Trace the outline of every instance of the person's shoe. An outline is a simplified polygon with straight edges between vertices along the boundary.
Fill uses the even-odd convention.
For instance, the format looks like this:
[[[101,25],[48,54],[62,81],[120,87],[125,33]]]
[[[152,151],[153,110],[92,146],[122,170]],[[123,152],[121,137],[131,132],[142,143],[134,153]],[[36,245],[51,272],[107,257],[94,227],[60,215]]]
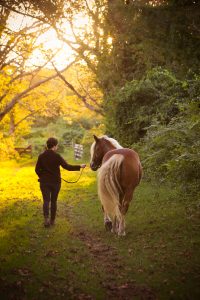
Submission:
[[[44,222],[44,227],[49,227],[50,225],[49,218],[47,217],[45,217]]]
[[[55,220],[53,219],[50,220],[50,224],[51,226],[55,225]]]

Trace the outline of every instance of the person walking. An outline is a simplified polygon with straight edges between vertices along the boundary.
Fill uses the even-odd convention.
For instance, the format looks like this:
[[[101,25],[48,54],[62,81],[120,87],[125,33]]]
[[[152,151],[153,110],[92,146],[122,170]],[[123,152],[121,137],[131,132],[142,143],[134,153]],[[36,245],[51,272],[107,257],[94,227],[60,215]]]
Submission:
[[[40,189],[42,193],[43,199],[43,204],[44,226],[48,227],[55,224],[56,213],[57,209],[57,200],[58,196],[61,186],[61,181],[60,166],[69,171],[78,171],[82,168],[86,168],[86,164],[76,165],[71,165],[66,162],[60,154],[56,153],[58,146],[58,141],[55,137],[51,137],[46,141],[47,148],[44,152],[39,155],[35,168],[35,171],[39,178],[38,180],[40,183]],[[49,216],[49,207],[50,209],[50,219]]]

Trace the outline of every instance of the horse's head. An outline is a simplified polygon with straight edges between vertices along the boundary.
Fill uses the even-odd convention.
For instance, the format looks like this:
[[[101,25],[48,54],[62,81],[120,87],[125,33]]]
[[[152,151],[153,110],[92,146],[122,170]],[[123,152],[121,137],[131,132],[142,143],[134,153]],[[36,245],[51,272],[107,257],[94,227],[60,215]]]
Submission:
[[[111,138],[110,138],[105,135],[99,138],[95,134],[94,137],[95,142],[92,144],[90,152],[91,152],[91,157],[90,166],[93,171],[95,171],[99,168],[101,167],[102,161],[104,156],[107,152],[111,150],[116,149],[122,148],[122,147],[115,139]]]
[[[98,138],[98,137],[94,135],[94,140],[96,141],[92,144],[90,152],[91,152],[91,157],[90,166],[93,171],[95,171],[101,166],[103,157],[105,153],[104,152],[104,144],[105,142],[103,138]]]

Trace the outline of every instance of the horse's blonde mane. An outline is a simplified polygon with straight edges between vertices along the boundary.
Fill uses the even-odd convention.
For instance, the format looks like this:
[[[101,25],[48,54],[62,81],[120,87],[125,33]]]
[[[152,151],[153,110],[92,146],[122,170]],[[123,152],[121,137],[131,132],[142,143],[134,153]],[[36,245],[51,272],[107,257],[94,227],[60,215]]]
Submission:
[[[119,149],[123,148],[116,140],[105,135],[104,135],[99,138],[104,138],[110,142],[115,148]],[[93,144],[91,146],[90,150],[91,158],[93,157],[95,144],[97,142],[93,142]]]
[[[92,144],[90,149],[91,159],[92,159],[94,152],[95,142],[92,143],[94,144]]]
[[[103,136],[102,137],[111,142],[112,145],[118,149],[124,148],[116,141],[116,140],[105,135]]]

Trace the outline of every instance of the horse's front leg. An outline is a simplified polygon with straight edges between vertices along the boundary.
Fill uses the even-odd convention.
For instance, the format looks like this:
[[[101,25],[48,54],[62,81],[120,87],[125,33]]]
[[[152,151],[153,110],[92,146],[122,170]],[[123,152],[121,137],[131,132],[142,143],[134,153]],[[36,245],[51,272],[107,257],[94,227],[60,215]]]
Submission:
[[[102,205],[102,209],[104,214],[104,224],[106,231],[111,231],[112,229],[112,222],[109,216],[105,211]]]

